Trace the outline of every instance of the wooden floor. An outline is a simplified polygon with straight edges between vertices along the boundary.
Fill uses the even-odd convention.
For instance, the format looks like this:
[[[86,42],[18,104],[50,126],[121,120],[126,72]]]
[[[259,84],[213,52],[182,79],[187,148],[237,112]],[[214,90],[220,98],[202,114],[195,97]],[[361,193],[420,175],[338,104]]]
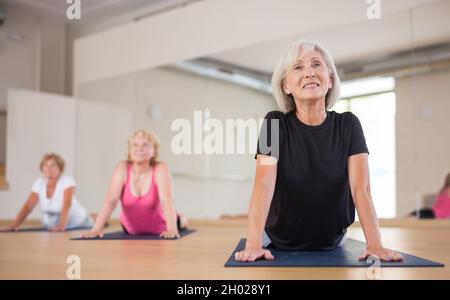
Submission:
[[[66,279],[66,271],[68,267],[66,260],[69,255],[78,255],[81,260],[81,279],[366,279],[366,268],[224,268],[224,264],[239,240],[246,234],[246,221],[242,219],[227,219],[218,221],[191,221],[191,227],[196,228],[196,233],[175,241],[69,241],[70,237],[79,236],[81,232],[59,233],[0,233],[0,279]],[[450,279],[450,221],[388,220],[381,221],[383,238],[385,246],[446,264],[446,268],[382,268],[381,279]],[[349,229],[349,237],[363,240],[362,230],[357,223]],[[108,231],[118,230],[120,226],[112,225]],[[0,221],[0,226],[6,223]]]

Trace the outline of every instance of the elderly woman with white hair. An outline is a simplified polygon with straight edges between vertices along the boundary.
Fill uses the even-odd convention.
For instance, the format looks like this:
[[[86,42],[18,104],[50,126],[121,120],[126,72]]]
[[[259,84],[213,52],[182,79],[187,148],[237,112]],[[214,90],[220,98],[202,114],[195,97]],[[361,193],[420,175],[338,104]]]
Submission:
[[[275,259],[267,247],[285,250],[327,250],[342,246],[345,242],[347,229],[354,221],[356,208],[366,240],[367,248],[361,255],[360,260],[374,255],[385,261],[402,261],[401,254],[385,248],[382,243],[376,214],[371,198],[369,177],[368,152],[361,124],[356,116],[349,112],[340,114],[330,110],[339,97],[340,80],[332,57],[324,47],[316,43],[300,41],[288,48],[277,65],[272,78],[273,93],[281,110],[269,112],[262,127],[256,155],[257,162],[255,182],[251,199],[249,214],[248,236],[245,249],[235,254],[236,261],[254,261],[258,259]]]

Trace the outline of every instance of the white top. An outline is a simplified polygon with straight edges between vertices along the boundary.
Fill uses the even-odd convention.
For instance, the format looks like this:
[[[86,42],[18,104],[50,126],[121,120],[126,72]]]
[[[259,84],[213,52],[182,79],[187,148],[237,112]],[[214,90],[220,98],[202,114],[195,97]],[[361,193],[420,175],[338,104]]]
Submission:
[[[32,187],[32,192],[38,193],[40,206],[43,213],[43,222],[46,227],[52,227],[58,225],[61,211],[62,211],[64,200],[64,192],[67,188],[76,187],[76,183],[73,177],[66,175],[61,175],[57,182],[54,193],[51,198],[47,198],[47,185],[48,179],[44,177],[37,178]],[[72,228],[81,226],[89,217],[84,207],[80,205],[75,196],[73,194],[67,221],[66,228]]]

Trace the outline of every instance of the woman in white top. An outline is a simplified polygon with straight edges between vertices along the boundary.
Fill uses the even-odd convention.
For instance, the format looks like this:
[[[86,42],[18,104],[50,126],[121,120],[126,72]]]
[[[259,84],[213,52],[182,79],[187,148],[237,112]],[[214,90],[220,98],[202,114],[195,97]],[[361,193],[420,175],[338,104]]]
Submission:
[[[1,229],[0,231],[17,231],[20,225],[39,202],[43,213],[43,224],[49,231],[63,231],[76,228],[90,228],[93,224],[93,220],[87,213],[84,207],[80,205],[75,196],[75,191],[76,183],[72,176],[62,175],[65,163],[63,159],[57,154],[54,153],[44,154],[40,164],[40,169],[42,176],[35,181],[32,187],[32,190],[26,202],[11,225]]]

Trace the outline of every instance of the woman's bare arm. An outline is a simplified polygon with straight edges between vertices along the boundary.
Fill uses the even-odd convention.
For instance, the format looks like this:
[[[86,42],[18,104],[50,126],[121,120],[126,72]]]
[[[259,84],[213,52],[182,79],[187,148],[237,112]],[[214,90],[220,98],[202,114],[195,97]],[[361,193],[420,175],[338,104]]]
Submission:
[[[371,196],[368,159],[368,154],[363,153],[348,157],[348,173],[350,186],[352,195],[359,218],[366,240],[367,246],[367,250],[361,254],[360,259],[364,259],[371,255],[375,255],[386,261],[398,261],[402,260],[402,256],[397,252],[384,248],[382,244],[377,216]]]
[[[83,235],[85,237],[96,237],[98,236],[103,237],[103,231],[104,227],[110,216],[116,207],[120,199],[124,183],[125,183],[127,167],[126,162],[119,162],[116,166],[113,172],[112,178],[109,185],[108,190],[105,197],[103,206],[100,212],[95,221],[95,223],[91,230]]]
[[[250,203],[248,222],[248,236],[245,250],[236,253],[235,259],[239,261],[254,261],[259,258],[263,257],[267,259],[274,259],[270,252],[270,251],[262,248],[262,237],[264,229],[271,203],[275,187],[277,171],[277,162],[275,158],[264,155],[258,155],[257,160],[255,181]]]
[[[163,207],[164,212],[167,226],[166,230],[160,235],[165,238],[170,238],[179,237],[179,234],[177,226],[177,218],[173,200],[172,181],[169,168],[165,162],[159,162],[156,166],[156,171],[155,173],[157,185],[158,186],[159,198]]]
[[[24,204],[19,212],[16,217],[14,222],[11,225],[4,228],[0,229],[0,231],[16,231],[36,205],[39,199],[37,193],[33,192],[31,192],[28,197],[26,203]]]

